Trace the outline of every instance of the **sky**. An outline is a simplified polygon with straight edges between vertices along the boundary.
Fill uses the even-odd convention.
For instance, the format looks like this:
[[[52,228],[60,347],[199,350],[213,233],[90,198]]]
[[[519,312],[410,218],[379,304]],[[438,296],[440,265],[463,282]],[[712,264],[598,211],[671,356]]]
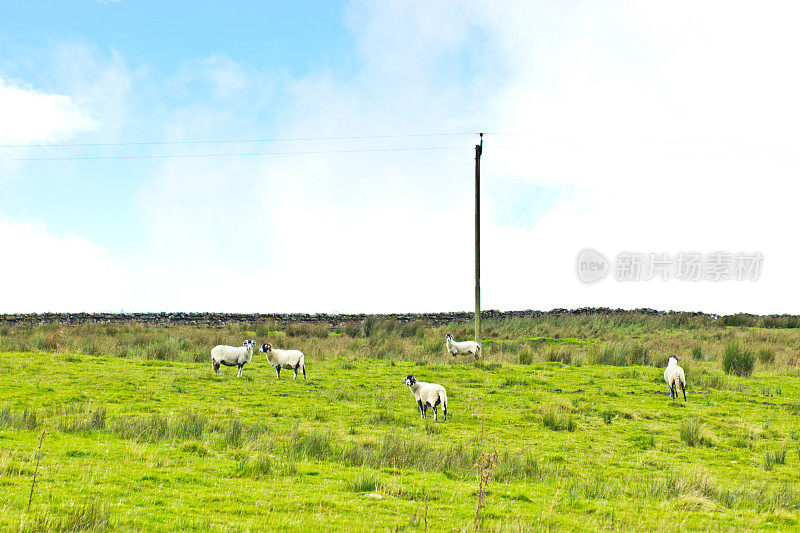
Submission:
[[[800,171],[800,71],[794,67],[800,36],[795,27],[800,8],[790,2],[713,2],[385,1],[255,2],[42,1],[0,2],[0,313],[124,311],[303,312],[309,313],[461,311],[474,309],[474,146],[485,131],[481,170],[481,308],[502,310],[600,307],[700,311],[712,313],[800,313],[796,287],[800,254],[795,233]],[[679,276],[632,279],[624,258],[667,254],[679,271],[685,256],[719,257],[760,256],[758,274],[742,280]],[[581,281],[578,256],[587,247],[605,256],[608,276],[592,284]]]

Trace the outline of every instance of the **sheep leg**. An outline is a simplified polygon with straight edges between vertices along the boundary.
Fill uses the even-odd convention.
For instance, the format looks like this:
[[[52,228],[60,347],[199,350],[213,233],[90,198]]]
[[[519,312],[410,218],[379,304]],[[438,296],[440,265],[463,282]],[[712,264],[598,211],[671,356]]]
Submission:
[[[421,418],[422,419],[426,418],[425,417],[425,413],[423,409],[423,405],[421,400],[418,400],[418,406],[420,410]]]
[[[424,411],[423,418],[426,418],[427,416],[427,412],[428,404],[426,403],[424,403],[423,406]]]
[[[681,382],[681,388],[683,393],[684,401],[686,401],[685,386],[683,382]]]
[[[444,417],[445,422],[447,419],[447,410],[446,403],[443,403],[442,405]]]
[[[306,378],[306,376],[305,367],[306,366],[302,365],[302,370],[304,381]]]
[[[238,366],[238,370],[237,377],[241,378],[243,369],[243,365],[241,364],[239,365]]]
[[[299,364],[294,367],[294,378],[296,381],[297,377]]]
[[[437,421],[438,421],[437,412],[437,406],[435,405],[433,406],[434,416],[434,420]]]
[[[280,366],[276,366],[277,379],[280,379],[280,372],[281,368]]]

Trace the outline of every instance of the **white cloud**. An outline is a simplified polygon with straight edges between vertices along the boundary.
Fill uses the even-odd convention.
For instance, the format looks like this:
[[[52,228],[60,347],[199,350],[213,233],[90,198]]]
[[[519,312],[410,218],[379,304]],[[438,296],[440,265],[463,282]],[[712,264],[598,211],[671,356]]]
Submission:
[[[791,279],[788,265],[800,263],[800,254],[786,246],[782,228],[792,227],[790,195],[775,195],[769,187],[791,187],[798,168],[796,146],[760,146],[759,141],[791,138],[779,109],[794,118],[797,78],[791,72],[772,72],[761,64],[779,65],[771,46],[796,38],[789,33],[738,43],[737,24],[745,24],[749,15],[728,16],[720,32],[712,10],[684,21],[679,14],[654,14],[624,5],[599,10],[585,5],[569,11],[529,4],[485,7],[481,4],[431,7],[429,3],[353,4],[348,15],[362,65],[352,78],[341,79],[329,72],[312,73],[285,86],[289,104],[280,113],[281,137],[491,129],[534,134],[529,137],[487,136],[484,165],[483,262],[484,307],[543,308],[593,305],[766,312],[791,310],[791,303],[779,287]],[[175,250],[163,273],[177,301],[204,308],[310,311],[373,311],[471,309],[472,298],[472,153],[465,152],[316,156],[192,163],[168,161],[148,190],[152,236],[158,250]],[[574,256],[584,246],[594,246],[613,256],[618,251],[673,252],[696,250],[763,251],[767,262],[761,282],[748,284],[606,284],[585,288],[574,276]],[[531,227],[493,226],[493,211],[512,207],[490,193],[494,180],[527,180],[571,191]],[[191,124],[214,128],[214,111],[176,115],[176,129],[198,132]],[[766,76],[782,84],[776,100],[761,91]],[[315,149],[367,146],[332,141]],[[220,58],[192,62],[204,72]],[[233,69],[236,88],[247,84],[240,69]],[[761,77],[746,85],[748,70]],[[749,144],[720,144],[707,141],[744,142]],[[192,288],[205,283],[202,295]]]
[[[67,139],[77,134],[93,130],[97,127],[97,123],[84,108],[80,106],[69,96],[58,94],[47,94],[26,86],[13,83],[0,77],[0,143],[13,144],[46,143]]]
[[[484,307],[508,309],[596,306],[722,311],[798,312],[789,292],[800,253],[790,242],[800,157],[796,125],[800,117],[800,75],[791,66],[800,38],[791,26],[792,4],[753,11],[746,5],[727,3],[662,7],[627,4],[548,6],[539,3],[441,4],[398,2],[375,4],[354,2],[347,13],[360,65],[351,77],[323,70],[292,80],[284,73],[260,73],[224,55],[188,60],[166,84],[173,94],[193,95],[179,107],[165,110],[163,128],[171,138],[296,137],[481,130],[530,134],[525,136],[487,135],[483,167],[484,191],[482,281]],[[385,311],[471,309],[472,305],[472,147],[477,138],[274,144],[241,150],[289,151],[464,144],[464,151],[351,154],[159,161],[143,181],[137,199],[147,233],[115,276],[128,277],[136,291],[115,297],[141,310],[302,311]],[[577,281],[573,267],[577,252],[588,245],[604,252],[761,251],[765,256],[764,274],[758,283],[602,283],[588,288]],[[563,192],[545,213],[502,218],[497,211],[521,208],[498,187],[525,182]],[[123,59],[116,58],[116,76],[102,77],[115,95],[101,116],[123,123],[136,115],[115,113],[133,94]],[[103,102],[102,93],[75,82],[75,94],[88,94],[86,102]],[[258,115],[277,116],[275,134],[265,134]],[[74,74],[77,81],[95,70],[83,68]],[[105,293],[98,293],[96,307],[108,305]]]
[[[130,303],[129,296],[136,293],[128,277],[103,251],[100,247],[80,237],[68,235],[55,236],[42,225],[2,219],[0,223],[0,249],[4,250],[3,258],[0,262],[0,277],[4,280],[0,302],[0,313],[75,311],[118,311]]]

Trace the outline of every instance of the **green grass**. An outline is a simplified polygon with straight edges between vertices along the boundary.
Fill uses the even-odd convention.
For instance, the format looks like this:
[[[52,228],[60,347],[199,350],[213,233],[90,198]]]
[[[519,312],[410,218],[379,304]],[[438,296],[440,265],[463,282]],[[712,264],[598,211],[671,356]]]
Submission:
[[[684,320],[660,321],[589,317],[577,321],[488,321],[486,332],[503,342],[489,344],[483,361],[445,355],[443,333],[466,325],[434,328],[373,320],[370,324],[347,324],[326,334],[317,326],[283,335],[274,325],[229,326],[221,330],[127,326],[9,328],[1,337],[0,372],[0,531],[73,530],[422,530],[425,509],[430,531],[470,529],[477,502],[476,459],[483,453],[497,450],[499,459],[480,518],[483,530],[571,530],[796,529],[800,524],[800,423],[800,370],[791,363],[800,343],[800,331],[721,327]],[[257,354],[238,380],[235,367],[214,376],[206,353],[220,340],[233,344],[254,337],[305,350],[308,380],[275,379],[274,371]],[[449,400],[448,422],[423,421],[403,379],[407,374],[446,385]],[[731,340],[772,350],[773,362],[756,367],[749,378],[725,374],[715,357]],[[686,358],[688,401],[671,401],[658,362],[670,352]],[[30,512],[26,511],[40,433],[47,430]],[[570,357],[558,358],[552,350],[569,350]],[[371,491],[384,496],[380,499],[362,497]]]

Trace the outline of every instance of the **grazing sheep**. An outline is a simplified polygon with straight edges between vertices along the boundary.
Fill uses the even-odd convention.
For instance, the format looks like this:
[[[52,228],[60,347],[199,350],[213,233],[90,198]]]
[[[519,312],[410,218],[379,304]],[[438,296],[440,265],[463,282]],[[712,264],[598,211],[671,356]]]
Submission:
[[[679,384],[683,394],[684,399],[686,402],[685,385],[685,375],[683,369],[678,365],[679,357],[673,355],[668,358],[668,364],[664,372],[664,378],[670,387],[670,395],[673,400],[678,398],[678,392],[677,388]]]
[[[453,340],[452,334],[446,334],[446,343],[447,351],[455,357],[458,354],[472,354],[477,360],[481,353],[481,345],[474,341],[469,341],[457,342]]]
[[[274,348],[269,344],[262,344],[260,351],[264,353],[267,357],[269,364],[275,367],[278,380],[280,377],[280,372],[281,368],[294,369],[294,379],[297,379],[298,369],[302,369],[303,377],[306,380],[306,375],[304,361],[304,354],[298,350],[286,350]]]
[[[426,418],[426,414],[428,406],[432,406],[434,411],[434,420],[437,421],[437,406],[441,403],[445,422],[447,419],[447,397],[446,392],[443,386],[432,383],[420,382],[412,375],[408,375],[405,379],[406,384],[414,395],[419,407],[422,419]]]
[[[241,377],[244,364],[249,363],[252,357],[255,343],[255,340],[245,340],[242,347],[237,347],[222,345],[218,345],[211,350],[212,369],[218,374],[220,373],[220,365],[231,366],[238,365],[238,372],[237,377]]]

